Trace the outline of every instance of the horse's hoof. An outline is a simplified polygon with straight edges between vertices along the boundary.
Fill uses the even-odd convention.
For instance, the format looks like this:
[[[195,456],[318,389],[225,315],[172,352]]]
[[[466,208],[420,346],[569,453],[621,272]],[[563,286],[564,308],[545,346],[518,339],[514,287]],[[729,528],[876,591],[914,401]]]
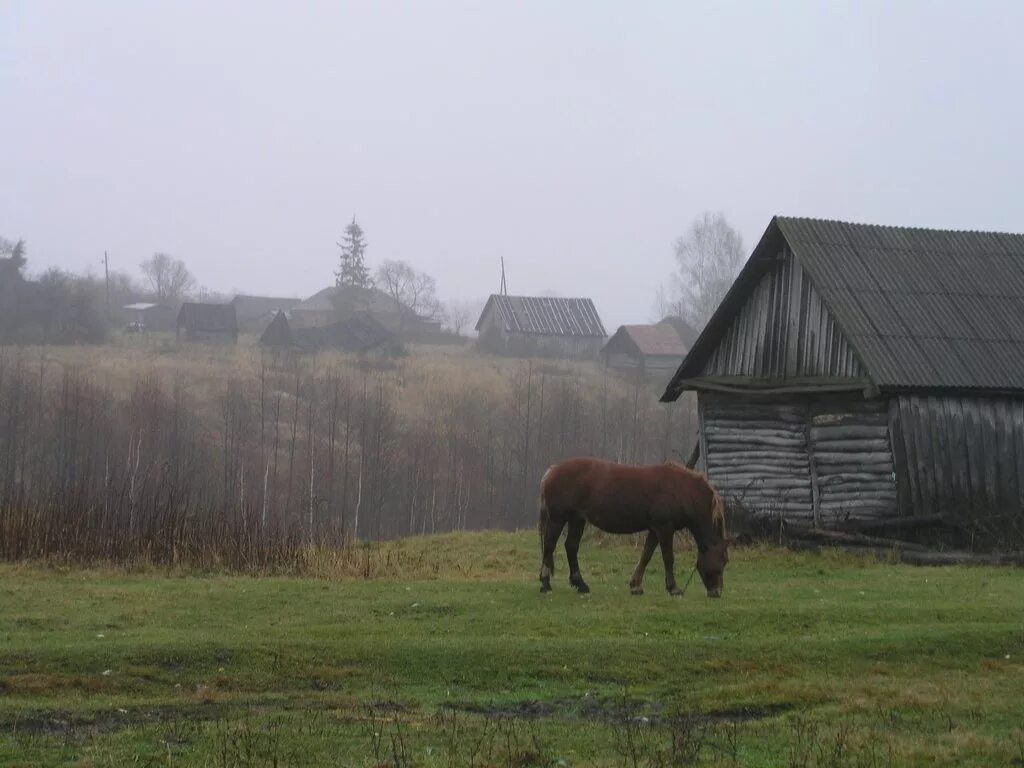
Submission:
[[[677,586],[668,590],[669,594],[674,597],[679,597],[683,596],[683,592]]]
[[[577,584],[573,585],[580,594],[587,594],[591,591],[588,585],[582,582]]]
[[[550,584],[542,584],[540,588],[540,592],[543,593],[547,593],[552,591]]]
[[[643,587],[632,587],[631,585],[630,590],[631,595],[637,596],[641,596],[645,593]]]

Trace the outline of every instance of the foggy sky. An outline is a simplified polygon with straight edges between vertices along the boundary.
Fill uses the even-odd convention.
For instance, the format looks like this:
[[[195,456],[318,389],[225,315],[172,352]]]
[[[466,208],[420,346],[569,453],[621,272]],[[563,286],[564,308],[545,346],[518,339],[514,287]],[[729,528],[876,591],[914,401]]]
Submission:
[[[651,320],[654,293],[672,269],[672,242],[703,210],[721,210],[740,229],[749,250],[775,213],[904,225],[1024,231],[1021,142],[1024,5],[1013,2],[830,3],[548,2],[73,2],[0,0],[0,234],[27,239],[30,268],[100,269],[104,249],[113,267],[137,273],[140,260],[160,249],[186,261],[205,287],[303,297],[333,282],[341,231],[354,214],[367,233],[371,266],[386,258],[401,258],[436,276],[442,297],[482,298],[499,288],[499,257],[506,259],[510,293],[592,296],[607,326]]]

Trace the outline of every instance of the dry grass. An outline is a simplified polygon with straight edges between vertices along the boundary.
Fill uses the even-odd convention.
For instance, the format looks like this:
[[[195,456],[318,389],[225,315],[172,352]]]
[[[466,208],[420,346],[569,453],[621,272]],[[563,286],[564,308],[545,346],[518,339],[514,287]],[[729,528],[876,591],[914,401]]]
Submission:
[[[0,476],[0,558],[59,558],[80,562],[125,561],[217,568],[304,570],[307,549],[336,550],[335,562],[347,564],[349,542],[464,529],[533,527],[537,484],[542,473],[554,461],[580,454],[638,463],[662,461],[688,452],[694,426],[692,408],[657,404],[659,383],[611,374],[592,364],[495,358],[450,348],[420,349],[399,360],[361,359],[335,353],[281,364],[254,345],[214,347],[132,338],[112,346],[0,350]]]

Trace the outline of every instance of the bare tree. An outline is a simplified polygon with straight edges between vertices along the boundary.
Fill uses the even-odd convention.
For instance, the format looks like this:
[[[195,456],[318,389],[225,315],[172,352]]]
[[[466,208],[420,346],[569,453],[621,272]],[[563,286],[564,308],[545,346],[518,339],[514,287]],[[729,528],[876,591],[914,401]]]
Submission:
[[[182,260],[176,259],[165,253],[158,252],[140,264],[142,271],[158,301],[163,302],[173,302],[181,299],[195,287],[196,280]]]
[[[721,302],[743,264],[746,255],[740,234],[731,226],[722,213],[706,212],[692,223],[686,233],[675,242],[676,271],[671,277],[670,286],[660,288],[654,305],[659,316],[678,315],[696,328],[702,328]]]
[[[400,313],[399,332],[404,331],[408,321],[417,317],[435,319],[441,315],[441,306],[436,294],[436,282],[432,276],[417,271],[406,262],[395,260],[387,260],[378,269],[376,279],[378,287],[394,300]]]
[[[474,312],[474,307],[470,303],[459,300],[450,300],[444,308],[445,322],[447,328],[457,336],[461,336],[464,330],[472,323]]]

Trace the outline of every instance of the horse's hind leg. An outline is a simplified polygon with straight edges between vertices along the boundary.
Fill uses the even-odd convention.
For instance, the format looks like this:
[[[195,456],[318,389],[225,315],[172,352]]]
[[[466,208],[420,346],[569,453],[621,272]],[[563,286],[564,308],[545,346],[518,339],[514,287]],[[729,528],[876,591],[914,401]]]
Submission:
[[[670,595],[677,596],[682,595],[682,591],[679,589],[674,576],[674,559],[673,546],[674,530],[672,526],[666,526],[660,528],[656,531],[663,557],[665,572],[666,588]]]
[[[550,578],[554,571],[554,551],[564,526],[564,521],[557,521],[544,509],[541,514],[540,531],[542,550],[542,565],[540,573],[541,592],[547,592],[551,590]]]
[[[631,594],[636,595],[643,595],[643,581],[646,568],[649,563],[658,544],[658,537],[653,531],[649,531],[645,541],[640,559],[634,571],[629,583]]]
[[[565,548],[570,571],[570,584],[582,594],[589,593],[590,589],[583,579],[579,568],[578,555],[579,547],[586,524],[584,518],[578,517],[569,522],[567,535],[565,543]]]

